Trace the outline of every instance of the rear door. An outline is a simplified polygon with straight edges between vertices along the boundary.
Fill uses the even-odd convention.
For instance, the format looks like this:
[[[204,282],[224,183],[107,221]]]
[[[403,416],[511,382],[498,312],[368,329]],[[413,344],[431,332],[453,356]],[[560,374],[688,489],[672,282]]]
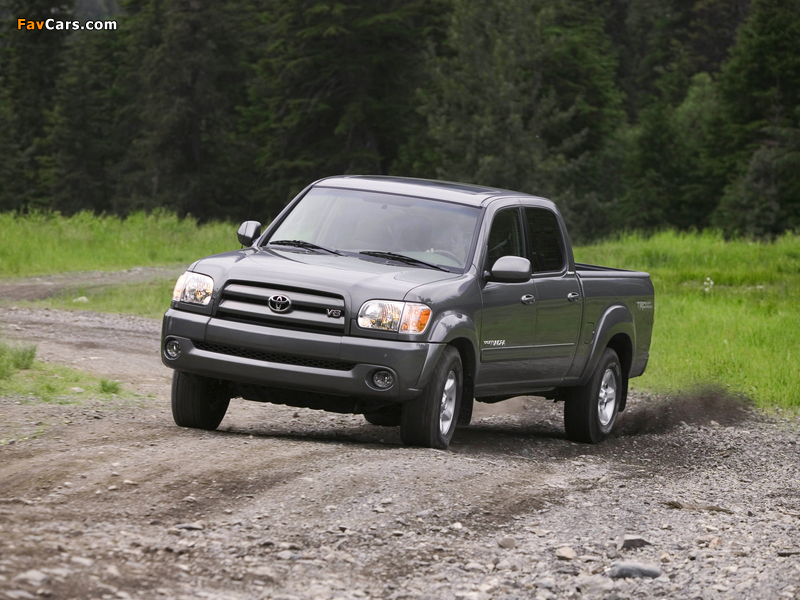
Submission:
[[[580,286],[575,270],[570,270],[566,243],[555,213],[546,207],[526,206],[524,210],[530,260],[532,265],[537,307],[537,323],[534,340],[532,369],[537,383],[543,385],[559,385],[571,366],[581,326],[583,303]]]

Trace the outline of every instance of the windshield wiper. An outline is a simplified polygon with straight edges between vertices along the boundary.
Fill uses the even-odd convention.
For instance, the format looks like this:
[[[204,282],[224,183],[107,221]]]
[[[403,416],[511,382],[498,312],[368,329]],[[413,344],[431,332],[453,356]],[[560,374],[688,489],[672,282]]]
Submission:
[[[327,248],[313,243],[301,240],[280,240],[276,241],[270,241],[267,245],[278,245],[298,247],[307,249],[320,250],[337,255],[342,255],[342,253],[334,249]]]
[[[384,258],[411,265],[417,265],[446,272],[451,272],[446,269],[434,264],[423,261],[406,255],[385,251],[362,251],[358,253],[360,254],[380,258]]]

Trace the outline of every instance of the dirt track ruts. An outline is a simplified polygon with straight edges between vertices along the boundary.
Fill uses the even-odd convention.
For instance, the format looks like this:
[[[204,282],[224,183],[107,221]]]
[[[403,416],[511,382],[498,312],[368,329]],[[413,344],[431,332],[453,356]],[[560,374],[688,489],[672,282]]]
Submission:
[[[770,598],[800,598],[800,450],[797,420],[756,413],[715,392],[668,400],[634,395],[614,437],[599,446],[576,445],[564,439],[560,407],[542,399],[522,398],[492,407],[479,406],[472,426],[458,431],[450,452],[403,448],[397,430],[370,426],[360,417],[235,401],[217,433],[175,428],[169,410],[169,370],[160,365],[158,349],[159,322],[133,317],[25,309],[0,306],[0,323],[6,337],[38,344],[40,357],[115,379],[151,397],[136,401],[90,401],[81,406],[36,404],[20,398],[0,398],[5,429],[0,448],[0,598],[198,598]],[[611,579],[611,566],[620,560],[658,567],[658,578]],[[638,549],[616,549],[625,534],[641,536],[650,544]]]

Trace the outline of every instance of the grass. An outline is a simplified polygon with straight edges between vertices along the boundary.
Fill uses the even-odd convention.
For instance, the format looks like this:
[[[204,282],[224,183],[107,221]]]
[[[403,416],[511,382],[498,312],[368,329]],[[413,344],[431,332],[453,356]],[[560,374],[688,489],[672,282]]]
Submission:
[[[78,404],[85,400],[93,398],[107,399],[114,395],[133,396],[133,394],[124,390],[119,382],[100,379],[77,370],[36,361],[36,346],[17,346],[0,339],[0,395],[17,397],[24,402],[42,402],[60,404]]]
[[[685,234],[666,232],[649,237],[633,234],[600,244],[575,248],[576,261],[649,271],[656,290],[656,316],[650,362],[646,374],[632,383],[635,388],[663,392],[672,392],[713,384],[747,395],[761,406],[800,410],[800,352],[794,338],[800,331],[800,235],[786,235],[771,243],[742,240],[726,242],[719,233]]]
[[[745,394],[762,406],[800,409],[800,355],[793,338],[800,330],[800,235],[786,235],[769,244],[747,240],[725,241],[718,232],[684,234],[665,232],[650,237],[633,234],[574,250],[578,261],[650,272],[656,289],[656,318],[650,361],[646,375],[633,381],[634,388],[662,393],[674,392],[711,384]],[[204,225],[166,213],[135,214],[124,220],[81,213],[72,217],[43,214],[21,217],[0,213],[0,278],[86,270],[106,270],[189,263],[199,257],[236,248],[235,225],[215,223]],[[159,319],[170,303],[173,279],[109,287],[76,287],[35,305],[57,308],[127,313]],[[79,296],[87,296],[87,303],[73,303]]]
[[[78,286],[66,289],[48,299],[26,302],[14,302],[18,306],[26,306],[64,310],[87,310],[97,312],[131,314],[148,318],[160,319],[170,304],[175,278],[133,284],[124,284],[113,286]],[[75,302],[75,298],[86,297],[85,302]]]
[[[101,379],[99,386],[100,392],[103,394],[112,395],[119,394],[122,389],[120,382],[105,379]]]
[[[188,264],[199,257],[232,249],[238,247],[235,226],[227,223],[211,223],[199,225],[191,218],[181,219],[165,210],[151,213],[136,212],[124,219],[113,216],[98,216],[84,212],[67,217],[54,213],[37,213],[20,217],[12,213],[0,213],[0,278],[18,277],[93,270],[110,271],[140,266],[152,266]]]
[[[0,340],[0,380],[8,379],[18,371],[31,369],[33,365],[37,350],[36,346],[11,346]]]

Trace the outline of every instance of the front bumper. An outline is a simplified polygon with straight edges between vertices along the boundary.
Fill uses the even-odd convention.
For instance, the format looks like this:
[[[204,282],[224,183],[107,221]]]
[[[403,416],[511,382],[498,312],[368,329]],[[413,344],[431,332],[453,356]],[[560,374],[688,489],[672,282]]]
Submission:
[[[238,383],[368,399],[402,402],[418,396],[427,383],[444,348],[444,344],[383,340],[296,331],[229,321],[169,308],[162,321],[161,360],[168,367],[185,372]],[[387,390],[377,389],[371,382],[374,372],[381,369],[390,371],[395,377],[395,384]],[[165,353],[165,343],[171,339],[177,340],[181,347],[180,356],[170,360]]]

